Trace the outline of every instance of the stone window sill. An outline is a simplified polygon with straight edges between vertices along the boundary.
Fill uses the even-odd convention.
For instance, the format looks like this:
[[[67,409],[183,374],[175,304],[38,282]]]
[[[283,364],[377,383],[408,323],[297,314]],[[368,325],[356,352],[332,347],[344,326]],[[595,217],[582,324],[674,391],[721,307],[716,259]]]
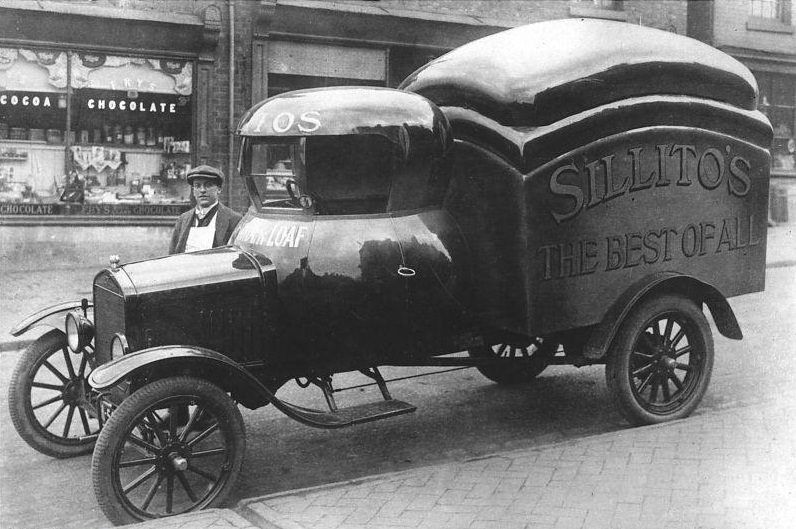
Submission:
[[[747,21],[746,26],[747,30],[752,31],[771,32],[775,33],[794,34],[794,26],[785,23],[779,20],[755,17],[750,17]]]

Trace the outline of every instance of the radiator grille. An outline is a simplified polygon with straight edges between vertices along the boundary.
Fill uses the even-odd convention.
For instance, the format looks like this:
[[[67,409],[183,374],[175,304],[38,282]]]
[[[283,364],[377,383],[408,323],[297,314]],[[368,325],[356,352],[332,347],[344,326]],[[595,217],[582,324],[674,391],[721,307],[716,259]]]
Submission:
[[[124,298],[118,285],[114,279],[103,273],[96,279],[93,290],[94,300],[95,336],[96,354],[98,365],[110,361],[110,344],[114,335],[119,332],[125,332],[125,313]]]

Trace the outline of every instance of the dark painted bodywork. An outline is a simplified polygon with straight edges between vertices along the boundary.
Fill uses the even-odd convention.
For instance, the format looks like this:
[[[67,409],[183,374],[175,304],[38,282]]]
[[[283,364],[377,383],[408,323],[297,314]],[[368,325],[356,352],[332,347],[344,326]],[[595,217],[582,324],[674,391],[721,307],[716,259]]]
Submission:
[[[98,359],[105,362],[112,333],[126,332],[132,350],[177,344],[217,350],[263,380],[326,374],[384,364],[422,363],[429,357],[453,352],[484,342],[591,331],[591,358],[601,358],[619,322],[631,304],[656,288],[675,288],[718,311],[722,333],[738,338],[741,333],[724,298],[764,289],[770,124],[755,108],[756,84],[748,70],[724,54],[690,39],[651,29],[599,21],[568,21],[531,25],[482,39],[431,62],[408,78],[399,89],[339,88],[297,91],[270,98],[248,111],[237,128],[242,141],[241,177],[247,178],[249,146],[262,142],[374,135],[393,143],[401,162],[391,166],[389,194],[378,212],[329,215],[323,196],[316,196],[312,206],[300,208],[263,207],[258,196],[230,240],[230,247],[130,264],[98,274],[94,287]],[[298,187],[312,189],[312,176],[299,175]]]
[[[474,284],[474,302],[493,325],[525,335],[544,335],[600,323],[625,291],[645,277],[664,272],[691,276],[716,288],[726,297],[764,289],[770,131],[768,120],[756,109],[757,86],[750,72],[734,59],[700,42],[661,31],[607,21],[553,21],[513,29],[464,46],[424,66],[399,87],[426,96],[448,116],[456,139],[451,186],[444,206],[460,225],[472,250],[471,268],[490,274]]]

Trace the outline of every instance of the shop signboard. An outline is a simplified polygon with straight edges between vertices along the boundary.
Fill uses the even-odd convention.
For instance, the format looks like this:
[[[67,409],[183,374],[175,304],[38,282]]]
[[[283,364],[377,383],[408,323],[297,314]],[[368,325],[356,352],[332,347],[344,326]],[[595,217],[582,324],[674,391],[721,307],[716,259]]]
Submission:
[[[0,216],[50,216],[54,215],[69,216],[107,217],[130,216],[153,216],[172,217],[177,216],[190,208],[190,204],[141,204],[137,203],[127,204],[76,204],[60,203],[0,203]]]

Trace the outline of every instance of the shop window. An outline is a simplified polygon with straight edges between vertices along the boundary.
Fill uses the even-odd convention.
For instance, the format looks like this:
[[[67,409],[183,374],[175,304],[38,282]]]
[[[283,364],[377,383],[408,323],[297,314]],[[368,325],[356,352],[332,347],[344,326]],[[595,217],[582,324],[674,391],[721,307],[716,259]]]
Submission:
[[[74,54],[72,65],[72,106],[71,157],[73,173],[86,180],[86,202],[174,204],[188,202],[190,194],[184,175],[190,167],[192,100],[192,64],[185,61],[148,59],[92,54]]]
[[[59,51],[0,48],[0,203],[58,201],[59,186],[66,167],[64,147],[55,143],[56,137],[61,137],[66,129],[67,117],[67,54]]]
[[[759,109],[770,119],[774,132],[774,139],[772,147],[772,173],[777,174],[786,174],[796,176],[796,76],[792,75],[757,72],[756,77],[760,88]]]
[[[51,204],[45,211],[53,214],[110,215],[176,215],[188,206],[191,193],[184,176],[191,164],[193,100],[192,93],[193,63],[183,60],[106,55],[94,52],[33,50],[0,48],[0,203]],[[1,212],[5,214],[35,212],[34,208],[6,207]]]

